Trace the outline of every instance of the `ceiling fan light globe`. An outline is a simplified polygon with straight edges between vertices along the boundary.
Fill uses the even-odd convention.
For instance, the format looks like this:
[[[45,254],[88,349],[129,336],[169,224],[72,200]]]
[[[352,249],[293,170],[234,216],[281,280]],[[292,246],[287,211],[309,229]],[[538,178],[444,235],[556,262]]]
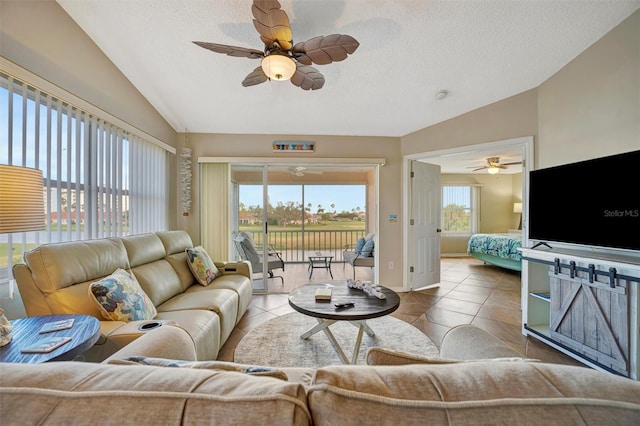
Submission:
[[[487,172],[490,174],[496,174],[498,173],[500,169],[497,167],[491,166],[487,168]]]
[[[296,65],[294,61],[288,57],[284,55],[272,53],[266,56],[262,59],[261,66],[265,74],[270,79],[280,81],[288,80],[292,77],[296,70]]]

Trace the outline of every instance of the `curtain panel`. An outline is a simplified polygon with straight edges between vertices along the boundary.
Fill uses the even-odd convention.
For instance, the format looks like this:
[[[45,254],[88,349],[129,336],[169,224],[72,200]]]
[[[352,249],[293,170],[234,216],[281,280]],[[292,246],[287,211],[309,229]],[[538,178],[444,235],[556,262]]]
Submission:
[[[229,163],[200,163],[200,202],[201,236],[202,245],[213,260],[227,260],[231,259],[229,251],[230,244],[229,213]]]

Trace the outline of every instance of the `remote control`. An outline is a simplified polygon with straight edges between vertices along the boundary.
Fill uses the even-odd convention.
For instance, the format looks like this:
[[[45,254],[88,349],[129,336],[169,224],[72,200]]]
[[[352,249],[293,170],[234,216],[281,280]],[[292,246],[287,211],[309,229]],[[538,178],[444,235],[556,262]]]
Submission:
[[[349,308],[354,306],[354,303],[352,302],[347,302],[343,303],[336,303],[333,305],[337,308]]]

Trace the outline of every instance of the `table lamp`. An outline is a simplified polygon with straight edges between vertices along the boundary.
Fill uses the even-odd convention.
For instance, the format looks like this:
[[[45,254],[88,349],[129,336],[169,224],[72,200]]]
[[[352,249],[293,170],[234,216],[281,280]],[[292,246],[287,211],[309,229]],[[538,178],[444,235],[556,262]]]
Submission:
[[[6,234],[40,230],[45,228],[44,212],[43,183],[42,171],[33,168],[5,165],[0,165],[0,234]],[[0,347],[8,344],[11,340],[12,325],[6,318],[2,309],[0,309]],[[9,269],[9,280],[13,279]]]
[[[522,203],[514,203],[513,212],[515,213],[519,213],[520,215],[518,230],[521,230],[522,228]]]

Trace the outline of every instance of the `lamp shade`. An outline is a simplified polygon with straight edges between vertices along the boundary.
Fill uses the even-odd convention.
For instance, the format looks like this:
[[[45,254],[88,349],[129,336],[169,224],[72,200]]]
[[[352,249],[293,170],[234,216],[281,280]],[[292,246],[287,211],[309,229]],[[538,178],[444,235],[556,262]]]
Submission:
[[[265,74],[272,80],[276,80],[280,81],[284,80],[288,80],[292,77],[296,70],[296,65],[292,59],[284,55],[275,53],[271,53],[262,59],[261,66]]]
[[[0,165],[0,233],[10,233],[43,230],[45,226],[42,171],[31,168],[5,165]]]
[[[514,203],[513,210],[514,213],[522,213],[522,203]]]

